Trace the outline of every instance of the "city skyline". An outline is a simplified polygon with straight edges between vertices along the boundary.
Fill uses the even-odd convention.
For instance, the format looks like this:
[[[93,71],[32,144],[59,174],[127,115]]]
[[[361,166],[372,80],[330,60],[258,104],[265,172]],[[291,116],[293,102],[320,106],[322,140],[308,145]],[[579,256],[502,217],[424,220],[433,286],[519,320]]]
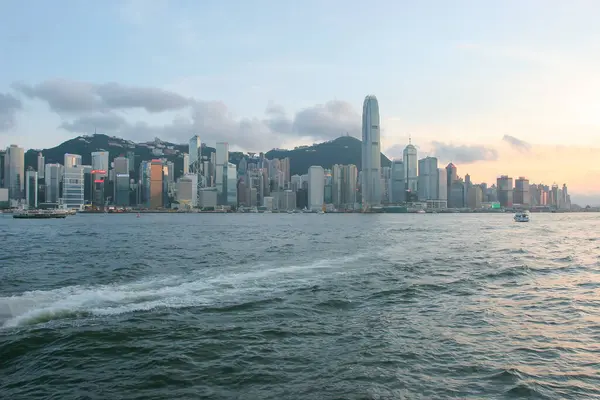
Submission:
[[[32,9],[19,2],[9,2],[0,25],[0,47],[10,61],[0,79],[0,149],[16,143],[27,148],[48,148],[78,134],[99,131],[137,141],[151,140],[154,136],[184,144],[196,133],[207,143],[229,142],[232,150],[260,151],[328,140],[346,133],[361,138],[360,103],[366,93],[376,93],[380,104],[382,153],[400,159],[410,134],[420,156],[437,156],[442,163],[455,162],[476,181],[493,182],[498,175],[527,176],[533,181],[562,184],[567,181],[572,192],[597,202],[600,197],[600,169],[588,161],[600,155],[600,120],[596,117],[600,82],[594,73],[600,62],[594,38],[600,32],[592,18],[600,6],[586,1],[568,5],[557,1],[510,1],[497,5],[458,1],[451,5],[439,2],[434,16],[425,5],[374,3],[381,21],[370,31],[357,33],[353,27],[363,19],[358,2],[306,2],[301,5],[250,2],[240,5],[209,3],[199,6],[189,1],[179,8],[164,2],[111,2],[83,7],[75,1],[63,1],[69,13],[60,13],[48,3]],[[314,19],[309,33],[300,28],[308,16]],[[232,22],[225,33],[217,28],[226,18]],[[78,52],[71,51],[82,41],[90,45]],[[26,21],[35,22],[36,30],[25,30]],[[561,27],[553,32],[543,28],[549,25]],[[204,54],[212,54],[211,63],[204,62]],[[64,22],[58,30],[49,21]],[[363,54],[378,54],[372,59],[364,59]]]

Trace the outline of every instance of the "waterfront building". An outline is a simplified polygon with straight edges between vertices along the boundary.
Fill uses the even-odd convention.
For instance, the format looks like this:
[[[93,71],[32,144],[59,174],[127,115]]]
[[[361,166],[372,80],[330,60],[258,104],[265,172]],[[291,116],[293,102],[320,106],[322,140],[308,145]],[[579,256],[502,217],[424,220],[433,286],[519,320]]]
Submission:
[[[375,96],[370,95],[366,97],[363,104],[362,125],[362,179],[361,186],[362,198],[364,207],[375,206],[381,204],[381,161],[380,138],[380,119],[378,102]],[[309,204],[311,202],[309,194]]]
[[[501,207],[508,208],[513,207],[513,178],[503,175],[497,179],[497,197]]]
[[[30,168],[26,171],[26,185],[25,189],[26,195],[26,203],[30,209],[34,209],[38,207],[38,172]]]
[[[5,178],[4,179],[4,184],[8,191],[10,200],[20,200],[24,198],[25,190],[25,184],[24,149],[16,145],[10,145],[6,151],[4,163],[5,166],[4,171]]]
[[[321,210],[324,203],[324,194],[325,178],[324,169],[320,166],[310,166],[308,173],[308,208],[312,210]]]

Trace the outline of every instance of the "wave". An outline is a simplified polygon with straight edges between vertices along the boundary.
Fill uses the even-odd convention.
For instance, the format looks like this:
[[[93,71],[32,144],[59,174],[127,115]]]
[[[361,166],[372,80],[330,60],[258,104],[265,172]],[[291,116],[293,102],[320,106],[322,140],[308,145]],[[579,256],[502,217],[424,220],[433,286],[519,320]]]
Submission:
[[[313,288],[328,278],[322,273],[314,273],[319,270],[327,270],[331,276],[339,271],[348,272],[347,264],[362,257],[360,254],[334,259],[326,259],[303,265],[291,265],[265,269],[265,265],[255,265],[253,269],[207,277],[200,273],[196,275],[155,277],[145,280],[128,283],[88,286],[77,285],[48,290],[31,291],[9,297],[0,297],[0,322],[3,328],[11,328],[60,320],[113,316],[129,313],[150,311],[157,309],[172,309],[194,307],[201,307],[211,311],[218,309],[225,312],[243,310],[252,306],[276,302],[282,292],[304,288]]]

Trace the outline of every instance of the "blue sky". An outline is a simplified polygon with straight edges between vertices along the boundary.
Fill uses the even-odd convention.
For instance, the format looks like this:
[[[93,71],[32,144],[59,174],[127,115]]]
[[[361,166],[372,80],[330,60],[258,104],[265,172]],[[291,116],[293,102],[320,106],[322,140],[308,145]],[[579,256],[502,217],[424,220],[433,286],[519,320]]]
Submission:
[[[4,0],[0,2],[0,97],[0,148],[14,142],[26,147],[49,147],[96,127],[100,131],[137,140],[159,137],[184,142],[191,133],[197,133],[210,145],[221,138],[244,150],[264,150],[329,139],[347,132],[359,135],[361,102],[366,94],[375,94],[380,101],[384,153],[398,157],[410,134],[422,154],[441,155],[480,174],[480,179],[490,181],[501,173],[529,176],[538,181],[577,179],[575,166],[568,173],[548,169],[558,145],[569,148],[560,154],[577,154],[577,149],[600,149],[600,26],[597,22],[600,3],[593,1],[418,1],[273,1],[140,1]],[[505,135],[529,144],[527,155]],[[590,165],[592,178],[600,177],[600,171]],[[75,107],[88,99],[90,107]],[[584,182],[575,182],[583,192]]]

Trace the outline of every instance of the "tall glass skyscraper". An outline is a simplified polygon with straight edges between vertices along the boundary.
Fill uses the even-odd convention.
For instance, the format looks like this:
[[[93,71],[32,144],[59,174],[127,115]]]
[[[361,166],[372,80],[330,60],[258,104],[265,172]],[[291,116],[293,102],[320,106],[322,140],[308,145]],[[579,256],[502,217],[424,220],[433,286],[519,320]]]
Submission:
[[[370,95],[365,98],[363,106],[362,125],[362,185],[361,190],[362,194],[363,206],[368,206],[379,205],[381,202],[381,166],[380,143],[380,122],[378,102],[375,96]]]

